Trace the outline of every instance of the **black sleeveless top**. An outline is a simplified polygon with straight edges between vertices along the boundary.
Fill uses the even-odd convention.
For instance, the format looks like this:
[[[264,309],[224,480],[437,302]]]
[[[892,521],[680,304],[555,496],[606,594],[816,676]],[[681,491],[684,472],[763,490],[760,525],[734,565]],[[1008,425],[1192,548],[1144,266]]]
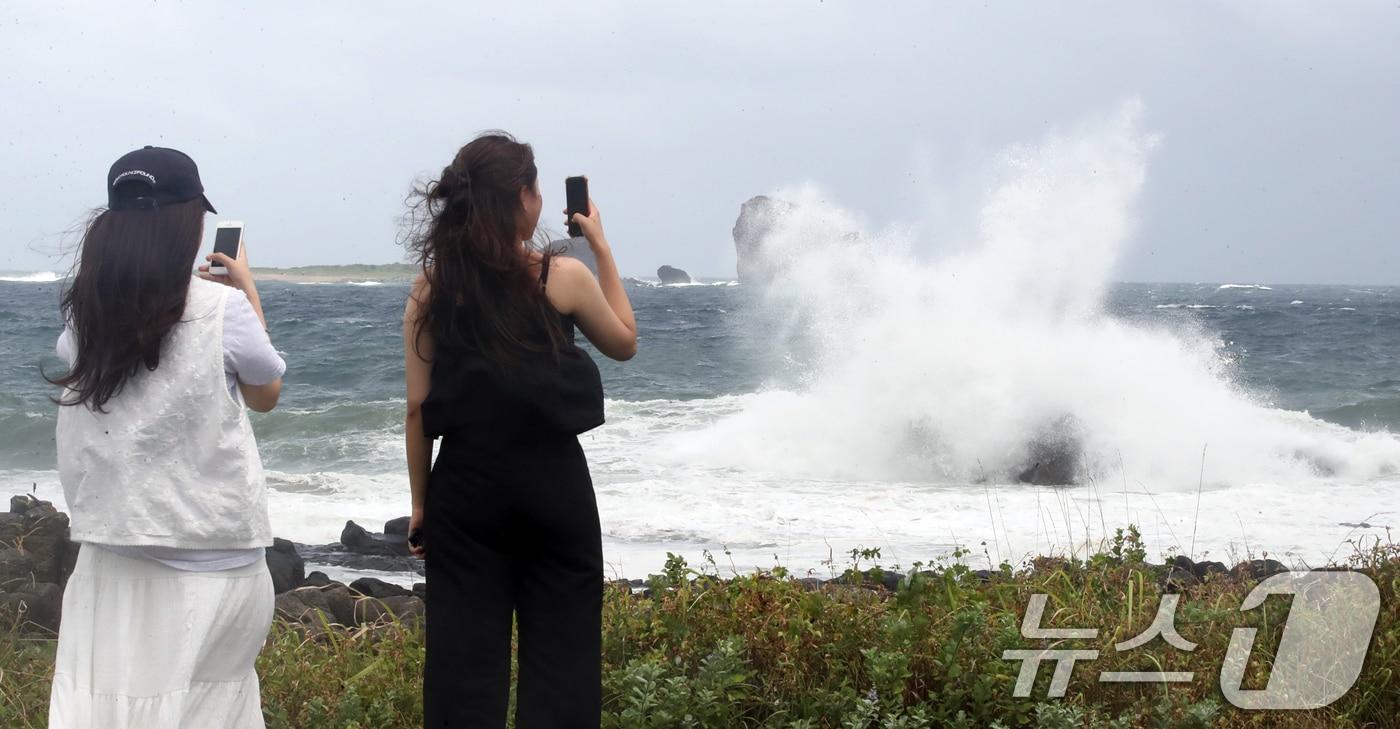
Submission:
[[[468,350],[434,358],[429,392],[422,405],[424,435],[480,446],[497,447],[539,435],[579,434],[603,424],[603,392],[599,370],[587,353],[575,344],[573,318],[550,307],[565,332],[567,344],[560,352],[557,366],[549,352],[524,353],[520,364],[505,370],[486,359],[478,350]],[[549,268],[549,253],[543,255],[540,287],[546,285]]]

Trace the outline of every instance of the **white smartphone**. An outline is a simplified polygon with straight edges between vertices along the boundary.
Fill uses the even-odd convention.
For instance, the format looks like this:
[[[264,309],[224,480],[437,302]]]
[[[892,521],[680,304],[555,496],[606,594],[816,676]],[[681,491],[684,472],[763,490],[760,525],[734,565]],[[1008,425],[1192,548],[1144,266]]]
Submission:
[[[243,241],[244,225],[243,221],[222,221],[217,225],[213,252],[222,253],[235,260],[239,257]],[[211,263],[209,273],[216,275],[227,275],[228,271],[224,266]]]

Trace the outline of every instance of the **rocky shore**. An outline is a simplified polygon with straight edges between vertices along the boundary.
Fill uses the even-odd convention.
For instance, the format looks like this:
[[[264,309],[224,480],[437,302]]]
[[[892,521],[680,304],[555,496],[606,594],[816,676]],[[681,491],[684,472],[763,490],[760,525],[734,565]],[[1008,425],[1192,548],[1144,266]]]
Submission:
[[[407,544],[408,516],[387,521],[382,532],[372,532],[348,520],[338,542],[321,545],[301,544],[279,538],[265,552],[276,595],[276,613],[310,638],[324,633],[329,624],[352,628],[381,625],[390,620],[420,624],[425,615],[426,582],[414,582],[411,589],[372,577],[362,577],[346,583],[330,579],[322,570],[307,571],[308,565],[423,574],[423,562],[409,554]],[[55,634],[61,621],[62,592],[75,563],[80,544],[70,541],[68,516],[49,503],[26,494],[11,497],[8,513],[0,513],[0,625],[14,625],[31,632]],[[1163,592],[1184,592],[1210,579],[1257,580],[1289,569],[1273,559],[1254,559],[1229,567],[1217,561],[1197,562],[1180,555],[1164,565],[1150,565]],[[906,573],[878,569],[851,571],[830,579],[807,577],[795,579],[805,590],[848,589],[893,592],[907,579]],[[642,598],[650,597],[653,590],[674,583],[675,576],[649,575],[647,579],[614,579],[608,584]],[[969,574],[982,581],[994,580],[999,573],[973,569]],[[1036,568],[1055,562],[1055,558],[1038,557]],[[697,576],[691,582],[719,580],[709,576]],[[935,571],[921,570],[923,576],[937,575]]]

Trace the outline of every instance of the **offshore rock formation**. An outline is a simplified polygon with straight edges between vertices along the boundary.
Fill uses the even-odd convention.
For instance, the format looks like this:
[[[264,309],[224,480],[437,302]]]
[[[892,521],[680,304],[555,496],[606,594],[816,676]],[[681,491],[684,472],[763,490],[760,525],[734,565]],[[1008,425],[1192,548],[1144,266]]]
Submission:
[[[766,283],[772,279],[775,272],[762,253],[763,241],[779,219],[793,210],[794,206],[790,203],[760,195],[752,198],[742,204],[738,218],[732,232],[737,256],[737,277],[741,283]]]
[[[1080,480],[1082,444],[1081,427],[1072,414],[1065,414],[1042,428],[1035,438],[1028,445],[1025,466],[1017,475],[1018,482],[1037,485],[1056,486],[1077,485]]]
[[[666,265],[662,265],[657,271],[657,276],[661,284],[688,284],[693,282],[688,273],[681,269]]]

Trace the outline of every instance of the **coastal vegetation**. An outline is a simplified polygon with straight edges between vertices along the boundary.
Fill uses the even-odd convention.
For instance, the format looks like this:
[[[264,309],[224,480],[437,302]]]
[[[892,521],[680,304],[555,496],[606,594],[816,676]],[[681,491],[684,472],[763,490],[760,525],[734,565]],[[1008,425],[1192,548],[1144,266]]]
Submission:
[[[745,574],[721,568],[708,551],[696,566],[673,554],[662,572],[642,581],[614,581],[605,590],[603,639],[605,727],[633,729],[670,727],[897,728],[930,727],[1098,727],[1109,729],[1188,727],[1394,727],[1400,712],[1400,546],[1392,542],[1351,543],[1349,556],[1333,567],[1361,571],[1379,586],[1381,606],[1363,669],[1351,690],[1327,707],[1301,711],[1244,711],[1228,704],[1219,687],[1220,667],[1233,629],[1258,627],[1243,686],[1260,689],[1266,684],[1290,606],[1288,596],[1272,595],[1257,609],[1240,611],[1242,600],[1279,563],[1253,558],[1231,568],[1178,558],[1150,564],[1135,528],[1117,531],[1091,558],[1045,557],[993,570],[972,570],[966,550],[928,564],[882,565],[878,549],[853,549],[825,578],[792,574],[783,566]],[[420,682],[425,648],[420,626],[390,619],[350,630],[329,624],[317,631],[278,618],[258,662],[265,712],[272,729],[384,729],[421,726]],[[15,629],[12,621],[0,638],[0,727],[44,727],[55,641]],[[1054,662],[1042,663],[1030,697],[1012,696],[1021,662],[1002,658],[1003,651],[1044,646],[1098,649],[1098,658],[1077,662],[1063,698],[1046,697]],[[1173,625],[1195,649],[1183,651],[1158,638],[1132,651],[1114,647],[1151,627],[1165,594],[1180,595]],[[1046,641],[1022,637],[1022,622],[1032,594],[1048,595],[1042,627],[1098,629],[1092,639]],[[1100,671],[1191,671],[1194,679],[1183,683],[1101,683]]]

